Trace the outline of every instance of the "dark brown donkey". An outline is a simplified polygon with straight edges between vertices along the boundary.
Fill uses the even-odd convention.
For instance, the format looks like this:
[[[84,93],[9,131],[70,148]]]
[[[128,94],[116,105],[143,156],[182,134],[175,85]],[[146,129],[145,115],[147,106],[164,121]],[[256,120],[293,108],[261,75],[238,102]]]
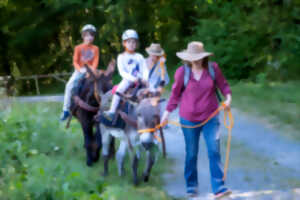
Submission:
[[[115,67],[115,62],[113,59],[109,64],[106,71],[97,71],[95,74],[89,67],[85,66],[87,70],[87,76],[79,82],[78,87],[74,89],[74,93],[72,99],[71,109],[72,115],[76,117],[80,123],[83,131],[84,139],[84,146],[86,150],[86,162],[87,166],[92,166],[93,163],[99,160],[100,151],[102,147],[102,138],[100,129],[98,123],[95,123],[94,118],[97,113],[101,108],[102,96],[112,88],[112,77]],[[114,140],[110,144],[110,154],[114,154]],[[70,121],[69,118],[68,125]]]

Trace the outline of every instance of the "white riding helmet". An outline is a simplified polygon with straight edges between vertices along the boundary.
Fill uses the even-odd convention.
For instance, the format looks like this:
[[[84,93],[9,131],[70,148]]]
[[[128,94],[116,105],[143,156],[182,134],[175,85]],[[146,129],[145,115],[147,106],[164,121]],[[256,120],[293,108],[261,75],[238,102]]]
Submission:
[[[129,29],[125,31],[122,35],[122,39],[123,41],[131,38],[139,40],[138,39],[138,35],[136,31],[132,29]]]
[[[91,31],[95,33],[96,31],[96,30],[95,26],[91,25],[92,24],[88,24],[86,25],[82,28],[81,33],[83,33],[85,31]]]

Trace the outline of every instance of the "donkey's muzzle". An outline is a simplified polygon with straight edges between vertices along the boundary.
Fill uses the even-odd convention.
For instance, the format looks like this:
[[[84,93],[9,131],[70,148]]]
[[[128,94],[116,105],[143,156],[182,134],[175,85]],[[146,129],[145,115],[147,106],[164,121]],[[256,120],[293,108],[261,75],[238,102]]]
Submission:
[[[150,150],[154,144],[153,142],[142,142],[142,145],[146,150]]]

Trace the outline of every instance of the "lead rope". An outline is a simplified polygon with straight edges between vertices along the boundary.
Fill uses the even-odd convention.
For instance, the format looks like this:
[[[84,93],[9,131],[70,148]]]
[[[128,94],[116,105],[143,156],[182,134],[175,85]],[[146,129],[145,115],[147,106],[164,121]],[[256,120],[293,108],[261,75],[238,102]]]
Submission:
[[[227,176],[227,173],[229,165],[229,161],[231,145],[231,136],[232,136],[231,132],[234,124],[234,120],[230,108],[226,108],[226,106],[223,101],[223,103],[203,122],[197,125],[192,126],[184,125],[179,122],[173,121],[169,121],[163,124],[159,124],[154,128],[146,129],[142,129],[138,130],[138,133],[141,134],[149,132],[154,132],[154,135],[158,142],[159,141],[160,143],[161,139],[155,134],[157,132],[156,131],[165,126],[168,124],[172,124],[179,127],[188,128],[196,128],[200,127],[204,125],[211,119],[217,115],[221,110],[224,110],[224,125],[228,130],[228,138],[227,142],[226,153],[224,169],[224,174],[222,180],[225,181]],[[227,117],[229,121],[229,124],[227,124]]]

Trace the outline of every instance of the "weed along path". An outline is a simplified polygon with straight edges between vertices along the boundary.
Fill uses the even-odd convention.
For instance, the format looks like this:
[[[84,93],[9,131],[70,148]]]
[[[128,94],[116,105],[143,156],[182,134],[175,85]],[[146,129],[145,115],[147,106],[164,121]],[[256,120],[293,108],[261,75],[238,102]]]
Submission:
[[[274,200],[278,199],[283,200],[296,200],[300,199],[300,142],[296,142],[283,137],[278,131],[271,128],[257,119],[235,109],[233,109],[233,114],[235,123],[232,132],[231,150],[229,166],[226,183],[229,188],[234,192],[231,197],[226,199],[243,200]],[[177,199],[184,199],[185,195],[185,183],[183,175],[185,154],[185,146],[182,132],[180,128],[170,124],[164,131],[166,140],[167,150],[167,155],[173,162],[168,173],[162,175],[165,183],[164,188],[171,196]],[[210,179],[208,164],[207,152],[203,137],[201,136],[198,162],[199,197],[194,200],[208,200],[213,199],[211,194]],[[63,101],[61,96],[37,97],[15,98],[16,101],[26,102],[45,101]],[[227,132],[223,124],[223,112],[221,112],[220,119],[221,123],[221,127],[220,131],[222,144],[221,143],[222,158],[224,162],[226,150]],[[170,120],[178,121],[178,111],[172,113]]]
[[[231,149],[229,167],[226,184],[233,191],[233,195],[229,199],[234,199],[238,200],[242,199],[253,200],[286,199],[293,200],[300,199],[300,143],[288,140],[256,119],[233,108],[233,113],[235,124],[232,133]],[[164,188],[170,195],[176,198],[185,198],[185,183],[183,175],[185,154],[185,147],[183,135],[179,127],[171,125],[164,131],[166,139],[168,158],[172,158],[174,163],[171,167],[170,172],[164,175],[165,184]],[[201,136],[198,163],[199,197],[193,199],[204,200],[209,200],[214,198],[211,194],[210,179],[208,164],[207,152],[203,137]],[[221,149],[223,162],[225,159],[227,136],[227,130],[223,124],[223,113],[221,113],[220,120],[222,125],[220,130],[222,143]],[[178,121],[178,115],[175,111],[169,119]]]

